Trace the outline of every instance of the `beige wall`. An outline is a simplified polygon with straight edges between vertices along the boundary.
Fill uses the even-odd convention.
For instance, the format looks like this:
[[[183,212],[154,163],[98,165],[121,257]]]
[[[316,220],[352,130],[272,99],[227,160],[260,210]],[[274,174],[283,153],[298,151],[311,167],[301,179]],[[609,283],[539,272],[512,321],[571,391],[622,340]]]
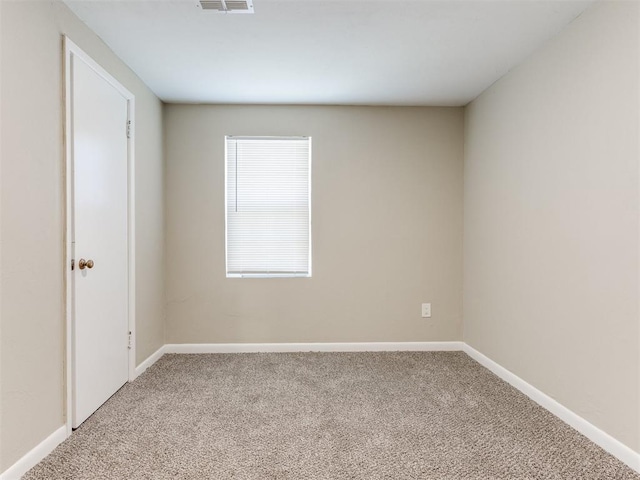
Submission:
[[[2,162],[1,195],[1,371],[2,387],[0,417],[2,424],[0,442],[0,472],[6,469],[64,423],[64,339],[65,329],[63,291],[63,251],[64,210],[62,104],[62,33],[66,34],[136,95],[137,141],[136,147],[137,281],[137,354],[139,362],[164,343],[163,228],[163,173],[161,127],[162,104],[120,60],[59,1],[26,1],[16,2],[1,0],[0,4],[1,20],[1,158]]]
[[[461,339],[463,110],[456,108],[288,107],[248,106],[190,106],[169,105],[165,107],[167,286],[167,343],[264,342],[434,341]],[[225,279],[224,182],[224,135],[309,135],[313,137],[312,210],[313,278],[284,279]],[[433,318],[427,321],[420,316],[420,303],[429,301],[433,303]]]
[[[496,83],[469,106],[466,113],[465,163],[464,336],[466,342],[636,451],[640,451],[639,394],[640,359],[639,314],[639,169],[639,70],[638,6],[637,2],[604,2],[589,10],[519,67]]]

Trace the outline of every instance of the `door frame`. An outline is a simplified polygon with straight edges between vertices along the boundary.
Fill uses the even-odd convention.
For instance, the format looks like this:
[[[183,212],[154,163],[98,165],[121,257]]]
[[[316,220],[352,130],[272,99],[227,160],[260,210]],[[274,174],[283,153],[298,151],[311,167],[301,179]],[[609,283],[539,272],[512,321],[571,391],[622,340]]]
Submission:
[[[129,333],[128,370],[128,382],[135,379],[136,352],[135,316],[135,168],[135,96],[72,41],[63,34],[64,116],[65,197],[64,264],[66,332],[65,347],[65,423],[68,436],[72,431],[73,406],[74,350],[74,280],[71,262],[73,258],[72,243],[74,228],[73,142],[71,124],[71,85],[72,79],[71,68],[74,57],[82,61],[118,91],[127,101],[128,111],[129,133],[127,152],[127,191],[128,281],[128,323]]]

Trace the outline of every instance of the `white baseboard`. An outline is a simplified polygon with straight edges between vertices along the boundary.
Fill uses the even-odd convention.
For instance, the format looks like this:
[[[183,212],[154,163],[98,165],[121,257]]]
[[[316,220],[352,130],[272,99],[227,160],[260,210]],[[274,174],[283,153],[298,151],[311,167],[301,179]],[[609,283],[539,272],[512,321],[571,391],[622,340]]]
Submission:
[[[67,438],[67,429],[65,424],[56,430],[39,444],[27,453],[8,469],[0,475],[0,480],[17,480],[29,470],[42,460]]]
[[[640,454],[636,452],[589,422],[519,377],[465,343],[463,343],[463,351],[479,363],[508,383],[523,393],[538,404],[559,418],[589,439],[636,471],[640,473]]]
[[[150,367],[164,355],[166,347],[166,345],[162,345],[159,349],[138,365],[135,369],[135,376],[136,378],[140,375]]]
[[[166,344],[164,353],[190,354],[213,353],[247,353],[270,352],[367,352],[390,351],[462,351],[463,342],[452,341],[450,342],[369,342],[347,343],[232,343],[210,344]]]

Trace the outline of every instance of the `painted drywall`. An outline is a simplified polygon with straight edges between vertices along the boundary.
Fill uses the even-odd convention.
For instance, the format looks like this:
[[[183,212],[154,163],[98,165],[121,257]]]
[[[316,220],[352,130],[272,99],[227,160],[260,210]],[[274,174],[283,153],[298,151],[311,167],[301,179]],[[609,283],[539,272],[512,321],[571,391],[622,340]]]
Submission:
[[[64,225],[64,184],[62,82],[62,34],[66,34],[136,95],[136,179],[137,251],[136,276],[137,357],[140,362],[164,343],[163,171],[161,129],[162,104],[126,66],[60,1],[17,2],[0,0],[1,22],[1,151],[2,167],[1,190],[1,342],[1,402],[0,472],[7,468],[63,424],[65,412],[64,364],[65,342],[63,239]]]
[[[457,340],[461,339],[463,134],[463,110],[459,108],[418,108],[166,105],[164,110],[166,167],[167,343],[421,341]],[[225,278],[224,147],[224,135],[309,135],[313,138],[312,167],[312,278]],[[433,317],[429,320],[421,318],[421,302],[432,302]]]
[[[608,1],[597,4],[572,23],[567,29],[476,99],[466,110],[464,217],[464,341],[631,448],[640,452],[640,409],[639,254],[639,68],[638,3]]]

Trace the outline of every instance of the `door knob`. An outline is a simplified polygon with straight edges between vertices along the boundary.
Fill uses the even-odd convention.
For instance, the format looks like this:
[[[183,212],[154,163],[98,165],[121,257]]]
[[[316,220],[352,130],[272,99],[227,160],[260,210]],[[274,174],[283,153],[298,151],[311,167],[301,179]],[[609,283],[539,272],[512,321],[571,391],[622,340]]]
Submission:
[[[86,268],[90,268],[89,269],[93,268],[94,264],[93,260],[86,260],[81,258],[78,263],[78,266],[80,270],[82,270]]]

